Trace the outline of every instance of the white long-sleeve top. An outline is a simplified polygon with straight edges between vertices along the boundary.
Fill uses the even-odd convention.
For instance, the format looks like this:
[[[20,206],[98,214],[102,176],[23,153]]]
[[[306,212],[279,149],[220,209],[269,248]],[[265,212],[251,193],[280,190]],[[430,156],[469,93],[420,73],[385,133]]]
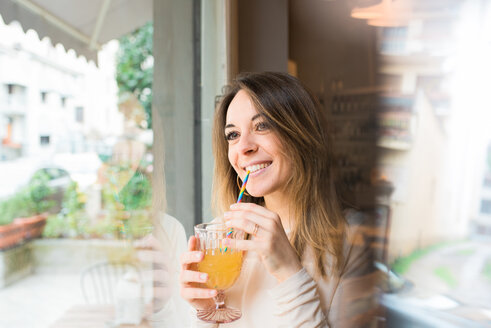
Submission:
[[[237,321],[223,325],[205,323],[196,318],[194,310],[192,316],[192,327],[219,327],[238,328],[269,327],[267,328],[284,327],[292,328],[299,327],[368,327],[372,326],[375,313],[377,309],[375,291],[376,275],[373,270],[371,251],[365,244],[363,237],[357,228],[352,226],[348,231],[345,246],[345,263],[344,270],[339,275],[323,278],[316,274],[315,265],[311,255],[308,251],[304,254],[302,262],[303,267],[300,271],[281,283],[267,272],[256,252],[248,252],[244,259],[241,274],[236,282],[226,293],[226,305],[240,309],[243,316]],[[331,263],[328,258],[326,263]]]

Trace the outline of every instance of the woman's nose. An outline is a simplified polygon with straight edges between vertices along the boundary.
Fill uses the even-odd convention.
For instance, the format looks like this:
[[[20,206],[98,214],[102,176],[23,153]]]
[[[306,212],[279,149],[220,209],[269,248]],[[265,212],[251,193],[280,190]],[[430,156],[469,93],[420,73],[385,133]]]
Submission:
[[[239,151],[244,154],[250,153],[256,151],[258,147],[256,141],[252,135],[248,133],[241,135],[239,142]]]

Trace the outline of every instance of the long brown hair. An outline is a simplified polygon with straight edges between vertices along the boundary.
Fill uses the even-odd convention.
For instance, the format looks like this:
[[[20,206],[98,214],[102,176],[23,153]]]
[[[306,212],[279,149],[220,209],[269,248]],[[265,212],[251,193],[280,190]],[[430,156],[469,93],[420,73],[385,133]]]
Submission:
[[[266,73],[251,73],[240,75],[227,87],[215,113],[213,129],[213,149],[215,161],[213,188],[213,205],[216,216],[221,216],[237,198],[239,191],[236,181],[238,175],[228,161],[228,146],[224,131],[228,107],[239,90],[244,90],[251,99],[257,111],[264,116],[282,143],[283,152],[292,162],[292,173],[287,183],[286,189],[292,200],[293,214],[295,218],[290,237],[290,241],[300,258],[308,247],[312,249],[318,271],[322,276],[326,276],[326,253],[333,255],[333,272],[340,270],[343,264],[343,240],[345,232],[345,221],[339,206],[334,187],[332,172],[332,157],[326,120],[318,102],[299,80],[289,75],[282,73],[264,72]],[[264,205],[264,199],[245,195],[243,201]]]

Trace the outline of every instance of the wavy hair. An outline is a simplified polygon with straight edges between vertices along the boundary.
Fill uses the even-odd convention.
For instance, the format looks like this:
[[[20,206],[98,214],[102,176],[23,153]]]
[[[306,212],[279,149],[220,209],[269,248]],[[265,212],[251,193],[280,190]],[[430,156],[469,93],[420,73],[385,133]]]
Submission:
[[[249,73],[240,75],[227,87],[215,112],[213,127],[213,150],[215,161],[213,184],[213,208],[216,216],[221,216],[238,197],[239,190],[236,182],[237,174],[228,160],[228,145],[225,135],[226,116],[229,105],[240,89],[246,91],[256,109],[268,122],[281,143],[283,154],[292,161],[292,174],[287,182],[286,189],[292,205],[294,220],[290,237],[290,242],[300,258],[309,247],[313,252],[316,268],[322,276],[327,276],[326,267],[332,263],[332,273],[341,271],[343,263],[343,242],[345,234],[346,224],[339,205],[335,190],[332,169],[333,159],[326,119],[319,103],[299,80],[287,74],[271,72]],[[264,205],[263,197],[244,196],[243,201]],[[333,262],[328,261],[325,257],[326,253],[332,255]]]

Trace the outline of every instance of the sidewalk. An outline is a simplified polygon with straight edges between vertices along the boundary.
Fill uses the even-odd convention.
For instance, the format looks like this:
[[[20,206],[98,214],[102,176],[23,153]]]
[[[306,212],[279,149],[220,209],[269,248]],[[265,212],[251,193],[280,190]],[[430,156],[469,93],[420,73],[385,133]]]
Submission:
[[[411,289],[395,294],[387,294],[387,300],[395,305],[394,309],[407,318],[414,316],[415,320],[427,323],[429,319],[438,319],[440,327],[491,327],[491,240],[469,240],[442,246],[433,250],[412,262],[408,270],[401,275],[415,285]]]
[[[69,308],[75,304],[83,304],[84,302],[80,287],[80,274],[58,274],[54,275],[46,274],[34,274],[19,281],[3,289],[0,289],[0,328],[47,328]]]
[[[465,241],[453,245],[445,246],[437,249],[414,261],[408,271],[403,276],[411,281],[420,289],[433,294],[437,293],[446,295],[461,303],[473,306],[487,307],[491,309],[491,270],[491,241]]]

